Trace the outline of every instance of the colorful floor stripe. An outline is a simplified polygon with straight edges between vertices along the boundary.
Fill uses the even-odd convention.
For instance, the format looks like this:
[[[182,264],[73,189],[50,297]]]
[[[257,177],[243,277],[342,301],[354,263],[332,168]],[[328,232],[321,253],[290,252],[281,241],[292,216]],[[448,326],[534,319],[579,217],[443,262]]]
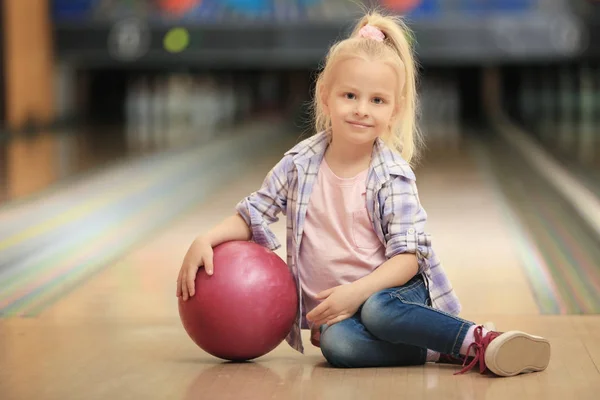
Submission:
[[[600,312],[600,245],[593,230],[581,219],[570,203],[563,199],[545,179],[533,172],[519,152],[499,138],[487,138],[488,143],[479,147],[479,162],[483,169],[487,169],[497,188],[498,193],[511,211],[513,224],[517,224],[521,234],[518,238],[523,248],[521,252],[524,267],[542,314],[596,314]]]
[[[11,207],[0,211],[0,220],[11,221],[0,230],[0,316],[36,316],[86,279],[123,255],[127,250],[199,203],[214,188],[232,178],[255,157],[277,150],[279,141],[286,138],[276,126],[266,127],[261,125],[232,138],[206,146],[175,152],[129,164],[121,170],[104,171],[97,179],[104,184],[90,185],[88,181],[80,183],[86,190],[77,186],[57,195],[49,207],[42,197],[33,204],[22,205],[31,208],[31,213],[21,214],[22,218],[9,218],[3,214],[18,211]],[[78,193],[74,202],[73,193]]]
[[[495,175],[496,173],[489,161],[489,150],[482,143],[474,142],[471,147],[473,156],[486,183],[491,187],[496,199],[496,203],[502,211],[506,219],[508,228],[515,237],[514,243],[529,281],[534,296],[539,308],[543,313],[552,314],[563,314],[567,312],[565,305],[558,296],[558,291],[541,250],[536,245],[534,240],[504,196],[503,191]]]

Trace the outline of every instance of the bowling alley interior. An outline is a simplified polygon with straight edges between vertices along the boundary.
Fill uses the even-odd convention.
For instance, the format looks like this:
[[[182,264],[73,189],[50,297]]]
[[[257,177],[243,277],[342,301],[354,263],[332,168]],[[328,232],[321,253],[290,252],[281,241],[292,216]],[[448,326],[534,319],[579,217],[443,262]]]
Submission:
[[[0,400],[235,399],[598,399],[600,378],[600,2],[589,0],[78,0],[3,0],[0,11]],[[286,341],[297,312],[296,284],[286,262],[286,212],[268,226],[282,246],[272,250],[251,241],[236,243],[246,255],[235,257],[240,290],[249,290],[245,302],[233,302],[209,284],[234,285],[219,278],[219,266],[237,253],[214,250],[214,276],[200,266],[196,283],[199,292],[184,305],[177,295],[179,274],[192,242],[235,213],[238,202],[260,189],[269,173],[289,149],[317,134],[313,116],[314,85],[330,45],[348,36],[364,11],[373,7],[406,20],[417,65],[418,126],[425,144],[414,171],[420,201],[427,214],[426,232],[461,304],[460,318],[503,332],[521,331],[547,339],[551,357],[545,369],[503,378],[476,368],[459,375],[462,366],[430,361],[422,365],[342,368],[331,365],[311,338],[311,329],[302,329],[303,354]],[[270,347],[244,336],[253,323],[238,326],[239,310],[265,319],[273,332],[291,306],[291,319]],[[202,331],[201,319],[228,327],[226,334]],[[277,278],[262,271],[267,259],[279,266]],[[289,290],[272,295],[279,278]],[[251,279],[266,276],[250,294]],[[243,347],[257,354],[238,360]],[[226,350],[214,351],[208,343],[218,343]]]

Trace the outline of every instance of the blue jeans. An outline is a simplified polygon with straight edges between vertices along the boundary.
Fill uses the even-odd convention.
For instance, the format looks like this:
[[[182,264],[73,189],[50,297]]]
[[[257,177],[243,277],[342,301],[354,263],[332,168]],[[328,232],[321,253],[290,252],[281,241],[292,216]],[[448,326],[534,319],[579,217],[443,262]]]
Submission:
[[[354,316],[331,326],[323,325],[320,329],[320,345],[322,353],[328,362],[335,367],[355,368],[360,367],[379,367],[421,365],[426,362],[427,349],[457,357],[461,346],[468,330],[472,323],[430,307],[429,294],[421,275],[417,275],[403,286],[387,289],[374,294],[360,307]]]

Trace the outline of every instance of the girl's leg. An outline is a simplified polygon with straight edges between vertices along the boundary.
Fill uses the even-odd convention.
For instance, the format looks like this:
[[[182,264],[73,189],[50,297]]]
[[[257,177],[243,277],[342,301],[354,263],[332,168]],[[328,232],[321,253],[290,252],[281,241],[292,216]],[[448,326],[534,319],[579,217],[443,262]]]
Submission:
[[[472,361],[466,371],[478,363],[481,371],[485,371],[487,367],[498,375],[508,376],[527,371],[540,371],[547,367],[550,355],[550,347],[548,341],[539,337],[516,331],[504,333],[488,332],[483,327],[428,306],[429,300],[425,285],[421,276],[417,276],[404,286],[385,290],[372,295],[361,307],[360,318],[363,324],[372,335],[380,340],[394,344],[402,344],[430,349],[457,358],[468,355],[473,355]]]
[[[392,343],[402,343],[430,349],[438,352],[460,358],[460,349],[470,328],[475,325],[474,323],[429,307],[429,295],[422,277],[418,275],[403,286],[384,290],[373,295],[361,306],[361,319],[366,328],[377,338]]]
[[[352,317],[330,326],[325,325],[321,328],[320,347],[323,355],[332,366],[340,368],[354,368],[423,365],[426,361],[427,349],[403,344],[393,344],[374,337],[365,327],[360,320],[360,311]]]

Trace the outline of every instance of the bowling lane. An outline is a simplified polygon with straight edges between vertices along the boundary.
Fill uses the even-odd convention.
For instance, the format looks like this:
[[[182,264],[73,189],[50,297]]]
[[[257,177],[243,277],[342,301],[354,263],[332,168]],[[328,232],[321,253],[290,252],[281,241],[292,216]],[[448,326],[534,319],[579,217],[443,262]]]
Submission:
[[[236,202],[259,185],[267,171],[279,157],[280,151],[272,151],[270,156],[255,161],[230,185],[214,193],[190,212],[78,286],[33,318],[6,318],[0,321],[1,331],[0,386],[5,399],[20,399],[40,396],[46,399],[65,399],[75,395],[91,399],[118,398],[199,398],[227,394],[224,398],[262,398],[277,394],[281,397],[314,395],[320,398],[338,398],[340,393],[368,395],[389,393],[400,389],[397,375],[404,375],[412,381],[404,389],[422,392],[422,380],[427,379],[428,394],[441,396],[454,381],[450,371],[436,367],[403,369],[391,375],[378,376],[378,382],[385,382],[387,386],[371,385],[357,387],[352,374],[369,373],[356,371],[345,373],[324,368],[319,350],[308,344],[307,357],[301,357],[284,344],[254,364],[225,365],[198,349],[187,336],[180,323],[176,307],[175,283],[180,263],[193,237],[230,214]],[[520,266],[517,239],[505,217],[497,197],[462,146],[457,146],[455,151],[432,152],[418,172],[422,199],[430,215],[430,230],[434,236],[434,242],[464,304],[465,317],[479,320],[492,318],[502,330],[516,326],[523,329],[537,329],[541,334],[558,333],[539,317],[536,305]],[[276,233],[282,241],[286,230],[281,221],[273,226]],[[494,383],[480,383],[475,391],[494,391]],[[571,321],[563,320],[561,327],[570,329]]]
[[[465,309],[472,313],[513,314],[537,314],[537,309],[534,300],[530,295],[525,277],[520,267],[520,255],[515,246],[516,238],[511,225],[506,220],[502,200],[486,180],[487,176],[473,167],[474,160],[460,148],[452,152],[444,151],[444,155],[430,154],[423,166],[417,170],[421,199],[429,214],[429,228],[434,237],[434,243],[463,300]],[[173,311],[170,299],[174,286],[168,277],[178,270],[179,264],[193,237],[230,214],[238,200],[258,187],[269,169],[278,159],[281,152],[269,151],[271,156],[259,160],[239,179],[218,192],[170,227],[154,236],[151,240],[119,260],[95,279],[86,283],[86,290],[73,292],[74,299],[68,295],[55,306],[40,314],[42,318],[60,319],[85,316],[91,306],[100,307],[91,317],[122,318],[145,315],[149,318],[173,316]],[[507,282],[525,296],[503,302]],[[477,281],[483,286],[480,292],[469,294],[470,280],[464,277],[478,274]],[[285,243],[283,220],[274,225],[281,243]],[[140,296],[152,303],[140,309]],[[486,254],[485,258],[464,256],[471,253]],[[111,296],[101,295],[109,288],[115,289]],[[284,249],[280,248],[277,253],[284,258]],[[457,186],[456,179],[459,175],[462,183]],[[135,287],[127,289],[128,282]],[[486,301],[481,303],[482,292]],[[142,290],[142,296],[135,291]],[[485,271],[495,271],[491,275]]]

